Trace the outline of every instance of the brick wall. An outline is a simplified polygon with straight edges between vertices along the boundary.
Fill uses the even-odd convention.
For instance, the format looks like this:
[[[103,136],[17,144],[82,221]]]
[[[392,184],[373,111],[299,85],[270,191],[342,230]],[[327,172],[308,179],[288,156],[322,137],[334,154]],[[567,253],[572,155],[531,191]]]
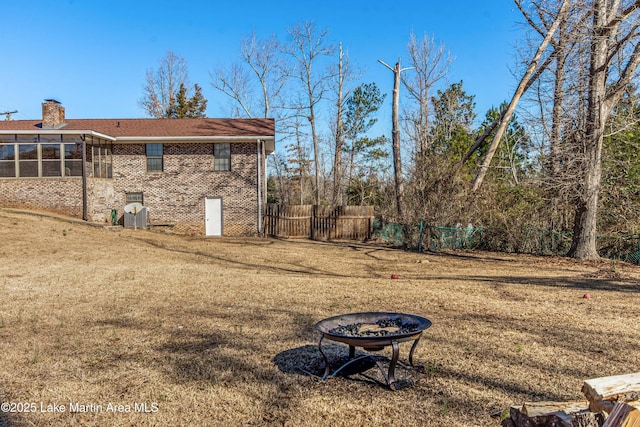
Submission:
[[[231,143],[231,172],[214,172],[213,144],[164,144],[164,172],[146,172],[145,144],[114,144],[113,149],[113,178],[87,178],[87,216],[90,221],[110,223],[112,208],[122,217],[127,192],[142,192],[145,206],[149,208],[149,223],[154,224],[173,224],[177,231],[201,235],[205,234],[205,197],[222,197],[224,235],[255,235],[258,229],[256,143]],[[68,178],[42,178],[0,179],[0,206],[25,208],[49,211],[80,218],[82,217],[82,179],[78,177]],[[88,149],[88,160],[90,163],[90,149]],[[89,162],[86,169],[92,169]]]
[[[223,235],[252,235],[257,233],[256,145],[251,143],[231,143],[231,172],[214,172],[213,144],[164,144],[163,172],[146,172],[145,144],[116,144],[113,148],[113,180],[88,180],[91,181],[109,181],[111,185],[103,183],[91,193],[91,217],[101,221],[104,215],[110,215],[111,209],[116,209],[121,217],[126,201],[126,192],[142,192],[145,206],[149,208],[149,221],[153,224],[175,224],[176,230],[201,235],[205,233],[205,197],[221,197],[223,201]]]
[[[25,209],[42,210],[80,218],[82,217],[82,180],[79,176],[70,178],[16,178],[0,179],[0,206]]]

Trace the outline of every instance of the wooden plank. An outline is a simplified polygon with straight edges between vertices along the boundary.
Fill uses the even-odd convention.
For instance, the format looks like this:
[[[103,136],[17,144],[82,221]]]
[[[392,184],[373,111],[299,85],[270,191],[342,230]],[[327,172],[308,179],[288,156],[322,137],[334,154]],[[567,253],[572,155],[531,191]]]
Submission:
[[[640,396],[640,372],[629,374],[597,378],[585,380],[582,388],[582,392],[590,402],[609,401],[617,400],[628,401],[638,400]]]
[[[604,427],[640,427],[640,409],[634,407],[624,402],[617,402],[603,426]]]
[[[371,237],[374,211],[372,206],[339,206],[287,205],[267,204],[265,208],[265,230],[266,234],[278,237],[295,237],[310,238],[320,240],[364,240]]]

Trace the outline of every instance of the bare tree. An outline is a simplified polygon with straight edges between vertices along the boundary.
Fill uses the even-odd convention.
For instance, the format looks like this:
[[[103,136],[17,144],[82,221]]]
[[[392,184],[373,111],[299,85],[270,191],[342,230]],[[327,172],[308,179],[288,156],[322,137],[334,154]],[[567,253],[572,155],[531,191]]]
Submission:
[[[572,245],[568,255],[581,259],[594,259],[599,257],[596,246],[598,200],[602,174],[602,151],[605,128],[608,118],[624,93],[640,65],[640,31],[640,0],[594,0],[590,6],[592,15],[590,46],[590,61],[588,91],[586,129],[581,145],[584,149],[582,182],[577,192],[578,196],[575,215]]]
[[[422,39],[418,40],[415,34],[411,31],[407,47],[410,57],[410,64],[415,71],[401,76],[401,80],[408,93],[407,99],[409,107],[403,109],[403,121],[408,123],[407,130],[408,137],[415,142],[415,150],[417,154],[422,153],[426,150],[429,144],[431,90],[435,84],[446,77],[453,59],[443,45],[437,46],[433,38],[425,34]]]
[[[477,191],[482,183],[498,145],[502,138],[509,122],[521,97],[531,84],[531,79],[540,74],[535,71],[545,69],[539,66],[539,62],[552,39],[557,29],[567,12],[571,0],[564,0],[553,23],[550,27],[532,59],[513,96],[506,109],[500,114],[500,121],[487,153],[476,178],[473,185],[473,191]]]
[[[585,116],[586,84],[588,80],[588,34],[588,20],[590,15],[584,7],[572,6],[562,18],[555,35],[550,42],[553,49],[553,60],[536,83],[536,88],[528,99],[538,108],[522,110],[530,113],[529,119],[535,121],[534,126],[542,130],[540,144],[542,164],[540,181],[544,188],[545,196],[549,200],[547,212],[549,227],[568,230],[573,219],[572,205],[579,174],[578,158],[579,154],[575,149],[575,137],[585,130]],[[559,5],[559,0],[542,0],[525,4],[520,2],[516,2],[530,28],[534,29],[533,37],[544,37],[555,18]]]
[[[175,106],[177,94],[182,83],[186,88],[189,83],[188,71],[186,61],[183,57],[176,55],[173,51],[169,50],[161,60],[157,70],[147,70],[143,98],[138,102],[146,113],[155,118],[166,118],[170,116],[172,110]]]
[[[400,144],[399,113],[400,85],[401,77],[401,73],[414,67],[401,68],[401,60],[400,57],[394,67],[393,67],[380,60],[377,61],[393,72],[394,76],[394,81],[392,101],[392,147],[396,203],[396,210],[399,221],[404,221],[405,217],[403,208],[404,182],[402,172],[402,166]]]
[[[558,36],[552,39],[552,43],[556,62],[553,93],[553,121],[550,133],[553,177],[563,179],[565,187],[571,186],[575,211],[573,223],[573,238],[569,256],[582,259],[597,259],[596,237],[599,196],[602,178],[602,159],[604,135],[609,116],[628,87],[640,64],[640,0],[588,0],[572,2],[567,16],[561,17],[562,7],[556,8],[558,1],[531,2],[540,23],[538,27],[531,14],[524,13],[529,23],[539,34],[548,33],[552,27],[547,24],[552,20],[559,23]],[[515,3],[524,11],[519,0]]]
[[[210,73],[213,87],[229,97],[237,110],[237,115],[249,117],[272,117],[275,112],[273,106],[278,103],[279,98],[286,83],[286,76],[284,72],[283,59],[280,53],[278,41],[274,35],[265,39],[260,39],[253,33],[242,40],[241,51],[241,62],[232,65],[227,69],[220,67]],[[256,85],[260,96],[254,96]]]
[[[338,78],[336,92],[336,120],[335,143],[335,147],[333,171],[333,182],[332,201],[334,205],[343,205],[342,176],[342,154],[344,146],[343,123],[343,114],[345,95],[345,75],[346,73],[344,59],[344,54],[341,42],[339,45],[339,55],[337,76]],[[348,70],[348,65],[346,68]]]
[[[293,60],[290,77],[298,82],[301,88],[305,93],[304,102],[298,105],[298,109],[305,115],[310,125],[314,159],[314,199],[316,204],[320,204],[320,184],[319,179],[320,175],[318,158],[320,158],[319,147],[319,138],[317,124],[318,105],[325,97],[325,93],[328,87],[328,83],[332,76],[328,71],[319,71],[322,59],[332,55],[335,49],[327,40],[328,34],[328,29],[318,29],[313,21],[306,21],[287,30],[291,39],[290,43],[282,47],[282,51]]]
[[[246,117],[251,118],[255,117],[255,109],[253,103],[254,99],[250,75],[248,71],[239,64],[233,64],[227,69],[219,68],[209,74],[212,80],[211,85],[231,99],[231,106],[230,117]]]
[[[332,202],[336,205],[342,205],[344,202],[344,193],[346,182],[346,175],[345,170],[348,170],[349,165],[345,165],[345,160],[344,155],[347,150],[345,136],[345,107],[354,89],[348,84],[361,76],[360,72],[352,66],[349,56],[343,49],[342,43],[339,43],[338,54],[337,71],[331,73],[335,78],[332,87],[335,98],[332,98],[335,104],[335,117],[334,130],[335,140],[332,148],[334,153],[332,173],[333,177]]]

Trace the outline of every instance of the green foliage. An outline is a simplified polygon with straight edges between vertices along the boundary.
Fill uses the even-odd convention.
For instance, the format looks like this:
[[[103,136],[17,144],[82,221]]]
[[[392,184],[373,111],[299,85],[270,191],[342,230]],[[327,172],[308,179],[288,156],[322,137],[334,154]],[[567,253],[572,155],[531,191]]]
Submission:
[[[640,231],[640,176],[640,96],[635,88],[630,88],[611,115],[607,128],[608,134],[605,138],[602,159],[603,177],[600,197],[599,222],[599,229],[605,233],[617,231],[632,232]]]
[[[531,139],[523,127],[519,122],[516,114],[513,114],[510,120],[499,144],[492,163],[492,171],[495,171],[494,176],[499,179],[503,179],[512,180],[516,185],[523,176],[527,174],[530,168],[529,164],[532,153],[532,146]],[[477,132],[478,135],[483,134],[500,115],[500,111],[507,109],[507,103],[503,102],[499,108],[492,107],[487,112],[484,120]],[[494,130],[488,137],[483,145],[479,147],[476,153],[479,157],[484,157],[494,136],[496,131]]]
[[[352,159],[348,186],[347,190],[348,194],[348,204],[353,205],[367,205],[374,204],[376,200],[379,200],[379,195],[381,184],[381,177],[388,168],[388,161],[389,153],[385,150],[385,146],[389,145],[388,138],[382,136],[374,138],[363,137],[355,141],[352,153]]]
[[[381,94],[375,83],[369,83],[360,85],[354,89],[351,95],[346,101],[345,106],[343,130],[346,138],[350,140],[356,140],[362,134],[366,133],[377,122],[377,118],[372,115],[380,108],[387,94]]]
[[[473,135],[472,128],[476,115],[474,111],[475,107],[474,96],[466,94],[462,87],[463,81],[451,85],[444,91],[438,90],[437,96],[431,98],[434,111],[434,119],[430,134],[431,140],[430,149],[439,154],[444,154],[459,160],[473,144]]]
[[[386,160],[389,155],[385,148],[388,144],[388,138],[381,136],[372,138],[364,136],[378,120],[374,115],[379,109],[387,95],[381,93],[375,83],[361,85],[355,88],[350,96],[346,99],[345,106],[343,132],[345,139],[343,151],[348,157],[348,178],[347,189],[348,203],[354,205],[362,205],[371,203],[377,198],[376,194],[380,191],[380,174],[386,170],[388,166]]]
[[[194,89],[195,93],[192,97],[188,97],[185,85],[181,83],[178,91],[172,101],[167,113],[167,118],[204,118],[207,105],[207,100],[203,98],[201,87],[197,84],[194,85]]]
[[[387,95],[381,94],[375,83],[363,84],[355,88],[350,97],[346,100],[343,129],[346,142],[343,148],[344,152],[348,154],[350,158],[350,166],[366,164],[370,165],[375,162],[388,156],[388,154],[383,148],[388,141],[383,135],[375,138],[360,137],[369,131],[378,120],[374,115],[379,109]]]
[[[275,179],[274,177],[270,175],[267,179],[267,203],[273,204],[274,203],[280,203],[280,201],[277,195],[277,191]]]

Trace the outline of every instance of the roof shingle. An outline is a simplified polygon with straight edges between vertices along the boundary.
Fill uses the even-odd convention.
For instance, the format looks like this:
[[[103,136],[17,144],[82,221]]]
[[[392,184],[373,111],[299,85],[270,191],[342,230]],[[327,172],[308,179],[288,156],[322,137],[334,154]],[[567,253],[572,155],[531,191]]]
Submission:
[[[203,119],[66,119],[64,125],[56,129],[67,131],[93,131],[114,137],[198,137],[202,136],[221,137],[233,136],[242,137],[275,137],[275,124],[274,119],[223,119],[205,118]],[[54,130],[42,128],[42,120],[16,120],[14,121],[0,121],[0,130],[17,132],[21,131]]]

